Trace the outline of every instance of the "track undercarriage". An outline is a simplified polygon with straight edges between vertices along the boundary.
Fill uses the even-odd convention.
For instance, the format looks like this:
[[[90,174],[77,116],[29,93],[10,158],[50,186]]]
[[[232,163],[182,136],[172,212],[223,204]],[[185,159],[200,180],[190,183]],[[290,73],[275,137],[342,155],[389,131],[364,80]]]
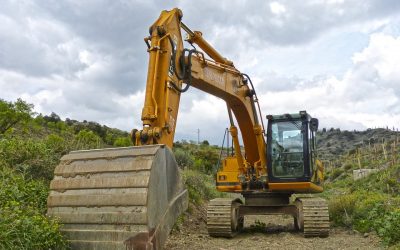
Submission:
[[[284,214],[293,216],[294,220],[294,225],[297,230],[302,231],[305,237],[325,237],[329,236],[329,216],[327,203],[323,198],[307,197],[302,197],[298,196],[290,201],[290,195],[286,195],[269,193],[249,193],[243,195],[245,199],[244,205],[239,197],[235,199],[229,198],[219,198],[211,200],[208,206],[207,213],[207,226],[210,237],[224,237],[229,238],[233,237],[243,228],[244,220],[244,216],[249,215],[280,215]]]

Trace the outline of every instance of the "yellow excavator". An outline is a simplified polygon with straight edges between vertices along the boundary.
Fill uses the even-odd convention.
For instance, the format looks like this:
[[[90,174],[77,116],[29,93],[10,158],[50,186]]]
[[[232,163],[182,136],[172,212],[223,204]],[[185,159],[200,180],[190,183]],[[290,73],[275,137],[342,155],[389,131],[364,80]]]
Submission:
[[[322,199],[300,194],[318,193],[323,191],[323,167],[317,156],[315,136],[319,122],[304,111],[293,114],[267,115],[268,125],[265,130],[256,93],[250,77],[236,69],[233,63],[222,56],[203,38],[201,32],[190,30],[182,21],[182,11],[176,8],[169,11],[162,11],[161,15],[149,29],[150,35],[144,39],[149,56],[145,101],[142,112],[143,129],[131,131],[133,147],[76,151],[64,156],[55,170],[48,199],[48,214],[59,218],[63,225],[61,229],[74,249],[161,249],[177,218],[188,206],[188,193],[184,186],[172,151],[181,94],[193,87],[220,98],[226,102],[234,153],[222,160],[222,167],[216,175],[216,187],[219,191],[241,194],[241,198],[218,198],[210,201],[207,210],[207,227],[210,235],[216,237],[232,237],[243,228],[244,215],[287,214],[293,216],[295,227],[304,232],[304,236],[329,236],[329,219],[327,203]],[[182,29],[187,35],[186,40],[192,48],[183,48]],[[244,148],[239,145],[239,129]]]

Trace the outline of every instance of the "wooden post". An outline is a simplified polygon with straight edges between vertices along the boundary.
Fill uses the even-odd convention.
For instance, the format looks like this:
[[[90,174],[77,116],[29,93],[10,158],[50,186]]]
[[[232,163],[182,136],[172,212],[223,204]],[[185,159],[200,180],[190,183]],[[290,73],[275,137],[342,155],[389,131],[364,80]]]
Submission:
[[[387,159],[387,153],[385,147],[385,143],[382,143],[382,147],[385,159],[386,161]]]
[[[357,157],[359,169],[361,169],[360,153],[360,149],[357,149]]]
[[[396,155],[397,157],[396,152],[396,142],[394,141],[392,145],[392,165],[395,165],[396,163]]]

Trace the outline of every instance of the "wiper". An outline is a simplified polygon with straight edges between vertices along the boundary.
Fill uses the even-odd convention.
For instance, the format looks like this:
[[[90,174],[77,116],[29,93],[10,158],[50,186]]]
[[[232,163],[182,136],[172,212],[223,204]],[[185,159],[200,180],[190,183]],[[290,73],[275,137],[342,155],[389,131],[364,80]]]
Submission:
[[[302,131],[302,130],[299,124],[296,123],[293,118],[290,114],[285,114],[285,115],[289,120],[290,122],[296,126],[296,128]]]

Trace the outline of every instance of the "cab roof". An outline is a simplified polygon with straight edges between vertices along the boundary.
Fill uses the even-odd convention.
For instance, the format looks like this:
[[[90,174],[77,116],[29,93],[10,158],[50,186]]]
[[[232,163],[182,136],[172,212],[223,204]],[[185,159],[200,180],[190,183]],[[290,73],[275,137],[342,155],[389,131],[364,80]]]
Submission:
[[[297,113],[286,114],[276,115],[268,115],[265,117],[269,120],[273,120],[275,121],[282,120],[286,120],[291,119],[300,120],[304,119],[309,120],[311,119],[311,116],[305,111],[300,111]]]

